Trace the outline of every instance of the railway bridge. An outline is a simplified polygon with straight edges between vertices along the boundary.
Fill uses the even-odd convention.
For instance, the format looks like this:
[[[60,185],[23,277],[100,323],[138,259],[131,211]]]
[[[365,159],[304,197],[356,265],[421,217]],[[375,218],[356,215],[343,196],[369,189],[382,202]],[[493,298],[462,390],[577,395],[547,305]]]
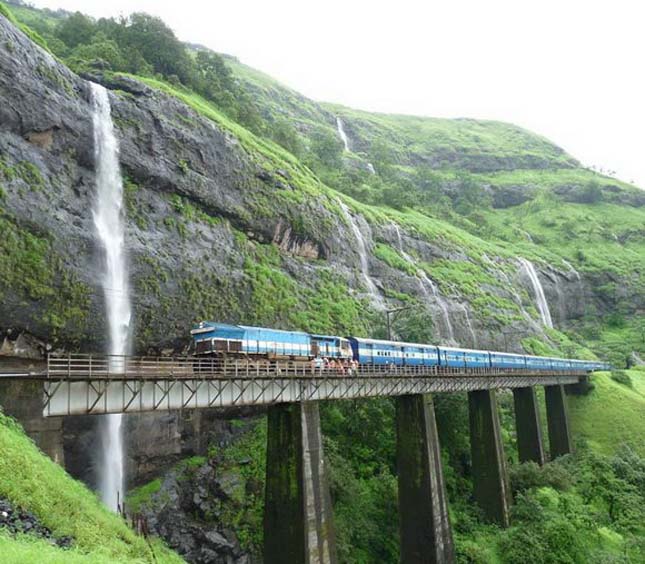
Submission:
[[[509,388],[513,391],[519,459],[544,464],[545,458],[536,388],[544,387],[551,460],[572,450],[564,387],[576,385],[587,377],[586,371],[536,371],[483,368],[473,369],[430,366],[363,366],[353,369],[328,369],[285,361],[260,362],[242,359],[120,357],[88,355],[50,356],[41,370],[5,372],[4,378],[37,380],[43,384],[43,413],[46,417],[258,405],[268,405],[268,427],[264,529],[265,547],[264,561],[268,564],[336,563],[335,533],[321,434],[318,401],[389,396],[396,402],[397,456],[400,518],[401,562],[409,564],[454,562],[455,558],[432,394],[458,392],[468,392],[474,498],[488,520],[503,526],[509,526],[510,492],[496,400],[496,390]]]

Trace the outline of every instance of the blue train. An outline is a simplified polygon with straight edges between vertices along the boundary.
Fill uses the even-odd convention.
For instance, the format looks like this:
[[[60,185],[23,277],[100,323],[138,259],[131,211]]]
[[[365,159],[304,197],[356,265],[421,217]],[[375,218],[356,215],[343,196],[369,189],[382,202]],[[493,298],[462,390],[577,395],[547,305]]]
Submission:
[[[421,344],[363,338],[330,336],[239,325],[233,325],[204,321],[195,326],[192,331],[196,355],[225,355],[274,360],[309,360],[323,358],[346,360],[355,360],[362,365],[427,366],[442,366],[458,368],[509,368],[531,370],[578,370],[587,371],[610,370],[610,364],[602,362],[545,357]]]

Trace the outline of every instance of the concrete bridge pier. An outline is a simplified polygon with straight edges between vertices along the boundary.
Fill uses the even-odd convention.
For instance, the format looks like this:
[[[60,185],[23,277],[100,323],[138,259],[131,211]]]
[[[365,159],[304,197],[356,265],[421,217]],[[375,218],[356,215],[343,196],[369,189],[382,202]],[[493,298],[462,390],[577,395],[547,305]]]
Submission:
[[[400,562],[407,564],[435,564],[456,562],[448,510],[447,497],[443,476],[441,456],[433,403],[430,395],[415,394],[396,397],[397,455],[400,526]]]
[[[495,390],[482,390],[468,392],[469,404],[470,434],[474,493],[475,500],[482,510],[487,519],[504,527],[508,527],[510,523],[509,517],[510,493],[505,457],[501,435]]]
[[[318,402],[275,404],[268,408],[268,424],[264,526],[264,564],[337,564],[337,559],[331,501],[323,451]]]
[[[568,414],[564,385],[550,385],[545,387],[545,393],[547,416],[547,421],[550,449],[551,460],[566,454],[572,453],[573,449]]]
[[[540,465],[544,464],[545,460],[542,437],[542,433],[539,410],[537,400],[536,392],[534,387],[513,388],[514,405],[518,451],[520,462],[535,462]]]

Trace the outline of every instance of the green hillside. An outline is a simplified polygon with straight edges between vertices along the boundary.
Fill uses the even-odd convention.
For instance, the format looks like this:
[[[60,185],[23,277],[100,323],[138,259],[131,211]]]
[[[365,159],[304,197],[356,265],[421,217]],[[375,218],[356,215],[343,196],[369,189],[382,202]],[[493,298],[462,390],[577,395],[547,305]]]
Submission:
[[[596,388],[586,396],[570,396],[569,400],[572,429],[574,436],[586,440],[595,451],[607,455],[613,455],[627,444],[645,458],[645,370],[627,370],[617,377],[619,382],[608,373],[595,374],[591,380]]]
[[[26,536],[11,538],[0,532],[0,551],[3,563],[127,563],[161,562],[178,563],[183,561],[155,539],[150,545],[141,537],[137,536],[121,518],[109,511],[85,485],[74,480],[57,464],[40,452],[15,421],[0,412],[0,497],[8,500],[16,507],[20,507],[31,512],[58,537],[70,535],[73,539],[73,547],[69,551],[53,547],[45,541]]]
[[[266,171],[287,170],[297,190],[278,189],[271,200],[257,200],[247,212],[261,218],[273,216],[315,199],[339,216],[338,196],[373,224],[383,226],[393,221],[419,238],[465,255],[464,260],[437,261],[420,265],[448,296],[467,304],[484,328],[494,333],[520,319],[517,305],[502,295],[505,282],[491,270],[490,257],[504,258],[499,269],[512,269],[516,256],[527,257],[541,267],[567,273],[572,267],[589,282],[582,313],[557,325],[561,333],[548,339],[547,346],[566,355],[561,343],[577,343],[622,366],[633,351],[644,356],[643,328],[645,245],[645,191],[581,167],[577,161],[548,140],[511,124],[471,119],[440,119],[411,116],[375,114],[311,100],[237,60],[196,46],[181,44],[161,20],[137,13],[128,20],[93,20],[80,14],[36,10],[23,5],[12,7],[17,15],[42,36],[54,53],[78,72],[125,72],[175,96],[234,135]],[[386,241],[376,241],[375,256],[390,267],[410,271],[406,260]],[[350,151],[344,151],[336,127],[336,117],[341,118],[350,141]],[[316,231],[315,218],[293,218],[302,233]],[[414,298],[392,288],[389,299],[407,301]],[[158,49],[149,50],[150,41],[158,41]],[[289,324],[308,328],[294,318]],[[355,319],[350,326],[364,325]]]

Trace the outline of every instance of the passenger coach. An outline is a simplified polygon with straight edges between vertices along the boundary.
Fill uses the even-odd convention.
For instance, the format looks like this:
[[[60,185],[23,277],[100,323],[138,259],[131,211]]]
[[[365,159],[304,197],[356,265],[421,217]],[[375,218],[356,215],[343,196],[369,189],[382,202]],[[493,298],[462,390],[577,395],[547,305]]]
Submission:
[[[284,359],[301,361],[326,358],[344,361],[355,360],[361,365],[417,366],[440,366],[471,369],[478,368],[521,369],[529,371],[608,370],[611,365],[602,362],[545,357],[415,343],[352,337],[331,336],[238,325],[231,325],[204,321],[191,330],[197,355],[238,356],[276,360]]]

